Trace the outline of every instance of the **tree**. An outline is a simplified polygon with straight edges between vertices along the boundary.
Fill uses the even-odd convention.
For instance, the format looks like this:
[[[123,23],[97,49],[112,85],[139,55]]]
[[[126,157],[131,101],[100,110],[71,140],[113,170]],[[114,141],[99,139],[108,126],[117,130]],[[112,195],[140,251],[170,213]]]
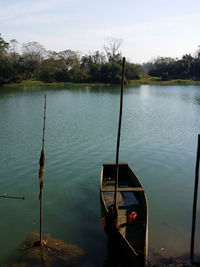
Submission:
[[[142,66],[138,64],[129,63],[127,60],[126,64],[125,73],[127,81],[139,79],[141,78],[142,70]]]
[[[101,82],[101,78],[100,73],[101,68],[106,62],[106,58],[104,54],[99,52],[100,51],[97,51],[92,54],[86,55],[84,55],[81,59],[81,68],[85,74],[85,79],[89,82]]]
[[[9,47],[9,43],[7,43],[1,36],[1,32],[0,35],[0,56],[7,54],[7,52]]]
[[[101,67],[100,73],[101,77],[101,81],[104,83],[116,84],[120,84],[121,82],[121,65],[117,63],[113,62],[109,62],[105,64]]]
[[[12,64],[11,63],[8,59],[8,58],[4,56],[5,57],[0,57],[0,84],[8,83],[12,81],[14,81],[15,71]]]
[[[18,48],[17,50],[18,43],[16,39],[12,39],[11,41],[10,39],[9,48],[9,52],[8,54],[9,58],[11,61],[17,73],[18,67],[18,63],[20,56],[18,52],[17,53]]]
[[[9,47],[10,53],[17,53],[17,51],[18,41],[15,39],[11,39],[10,42]]]
[[[22,55],[20,60],[21,64],[21,68],[22,70],[25,74],[25,78],[28,79],[32,78],[33,79],[37,79],[39,76],[40,72],[40,68],[42,60],[44,59],[46,55],[46,51],[44,47],[40,44],[37,42],[27,42],[29,43],[24,43],[22,47]]]
[[[120,48],[122,43],[122,39],[119,39],[111,37],[108,40],[108,44],[104,46],[104,49],[106,53],[107,58],[109,62],[117,62],[122,61],[122,54],[120,50],[119,52],[119,48]]]
[[[81,74],[80,65],[80,53],[76,51],[70,50],[65,50],[58,53],[58,60],[62,70],[60,74],[56,75],[59,77],[59,81],[80,81],[80,72]]]
[[[13,80],[13,79],[15,75],[15,70],[14,70],[12,62],[9,57],[8,52],[9,47],[9,43],[4,40],[1,36],[1,33],[0,36],[0,84],[7,83],[8,83]]]
[[[45,82],[55,82],[57,78],[57,73],[62,72],[62,69],[59,63],[59,61],[52,57],[50,57],[48,58],[43,60],[41,64],[40,70],[40,74],[39,79]]]
[[[64,70],[68,72],[69,71],[75,67],[75,66],[80,64],[80,56],[78,52],[70,50],[65,50],[58,53],[58,59],[60,62],[61,66],[63,69]]]
[[[154,76],[161,77],[164,73],[168,73],[168,77],[173,76],[174,74],[174,72],[175,66],[177,62],[178,61],[173,58],[169,57],[158,57],[151,62],[150,61],[149,67],[150,67],[149,71],[149,75]]]

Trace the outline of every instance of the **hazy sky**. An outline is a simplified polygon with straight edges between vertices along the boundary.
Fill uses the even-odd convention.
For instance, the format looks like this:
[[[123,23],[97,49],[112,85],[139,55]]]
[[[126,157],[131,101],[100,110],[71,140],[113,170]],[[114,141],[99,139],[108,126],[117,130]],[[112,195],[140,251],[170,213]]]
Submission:
[[[200,44],[200,0],[93,0],[0,0],[0,32],[5,40],[17,39],[19,43],[31,41],[36,41],[43,45],[47,50],[61,51],[67,49],[77,50],[86,53],[98,50],[103,51],[103,47],[107,42],[108,37],[118,38],[123,40],[121,48],[123,55],[133,62],[140,63],[148,61],[157,56],[162,56],[181,57],[183,54],[195,52]]]

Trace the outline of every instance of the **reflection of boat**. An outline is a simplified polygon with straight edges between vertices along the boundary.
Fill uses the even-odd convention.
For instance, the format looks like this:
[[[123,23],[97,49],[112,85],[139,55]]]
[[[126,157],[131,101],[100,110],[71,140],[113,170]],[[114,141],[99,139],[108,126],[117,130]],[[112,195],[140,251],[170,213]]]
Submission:
[[[107,217],[109,214],[109,207],[116,206],[118,207],[118,214],[117,219],[119,228],[116,232],[118,236],[119,245],[122,249],[128,260],[136,266],[141,267],[145,265],[145,259],[147,259],[148,241],[148,209],[146,197],[144,190],[140,182],[136,176],[130,168],[127,163],[118,163],[118,184],[116,197],[117,201],[115,206],[115,180],[116,164],[111,164],[107,163],[103,164],[101,174],[101,196],[102,206]],[[109,238],[109,232],[108,235]]]

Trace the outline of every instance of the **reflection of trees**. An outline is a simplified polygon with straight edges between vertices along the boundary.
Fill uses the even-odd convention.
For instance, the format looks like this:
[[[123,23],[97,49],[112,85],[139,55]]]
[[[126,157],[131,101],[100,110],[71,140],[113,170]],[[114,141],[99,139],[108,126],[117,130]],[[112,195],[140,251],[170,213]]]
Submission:
[[[179,93],[182,100],[187,103],[194,103],[192,104],[199,105],[200,107],[200,93],[198,89],[200,88],[200,86],[198,85],[194,85],[190,86],[186,85],[187,86],[180,86],[180,90],[182,87],[183,91],[181,89]]]
[[[200,106],[200,94],[196,94],[194,95],[194,99],[193,103]]]

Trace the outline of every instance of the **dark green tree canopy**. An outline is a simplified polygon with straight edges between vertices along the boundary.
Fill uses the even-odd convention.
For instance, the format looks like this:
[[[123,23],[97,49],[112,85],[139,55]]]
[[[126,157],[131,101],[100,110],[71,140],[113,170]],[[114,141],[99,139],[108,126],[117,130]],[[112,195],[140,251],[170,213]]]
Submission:
[[[183,55],[181,59],[177,59],[166,57],[159,57],[155,59],[147,64],[145,64],[145,67],[148,67],[148,71],[149,75],[158,77],[162,77],[163,80],[178,79],[194,79],[198,80],[200,77],[200,54],[198,50],[197,53],[193,56],[190,54]]]
[[[121,80],[122,53],[120,49],[122,43],[122,39],[110,38],[105,46],[103,52],[99,51],[91,52],[84,55],[81,52],[68,49],[58,52],[52,51],[47,51],[42,45],[37,42],[28,42],[21,45],[21,50],[17,48],[19,45],[16,39],[12,39],[8,44],[0,34],[0,84],[16,82],[29,79],[35,80],[39,80],[47,82],[85,82],[113,84],[119,84]],[[125,75],[125,82],[141,78],[144,71],[152,76],[161,77],[162,80],[179,79],[200,79],[200,48],[199,46],[194,55],[188,54],[185,55],[180,59],[168,57],[159,57],[142,65],[130,63],[128,59],[126,62]]]
[[[119,51],[122,41],[121,39],[110,38],[107,45],[104,46],[104,52],[97,51],[87,54],[81,56],[80,52],[67,49],[59,52],[51,51],[46,51],[44,47],[37,42],[29,42],[22,44],[21,54],[17,51],[18,42],[14,39],[10,41],[10,44],[4,41],[2,37],[0,39],[0,70],[1,72],[0,83],[6,83],[28,79],[41,80],[47,82],[84,82],[107,83],[111,83],[115,84],[120,83],[121,77],[121,73],[122,53]],[[139,78],[142,70],[141,66],[127,62],[126,69],[126,80],[137,79]]]

